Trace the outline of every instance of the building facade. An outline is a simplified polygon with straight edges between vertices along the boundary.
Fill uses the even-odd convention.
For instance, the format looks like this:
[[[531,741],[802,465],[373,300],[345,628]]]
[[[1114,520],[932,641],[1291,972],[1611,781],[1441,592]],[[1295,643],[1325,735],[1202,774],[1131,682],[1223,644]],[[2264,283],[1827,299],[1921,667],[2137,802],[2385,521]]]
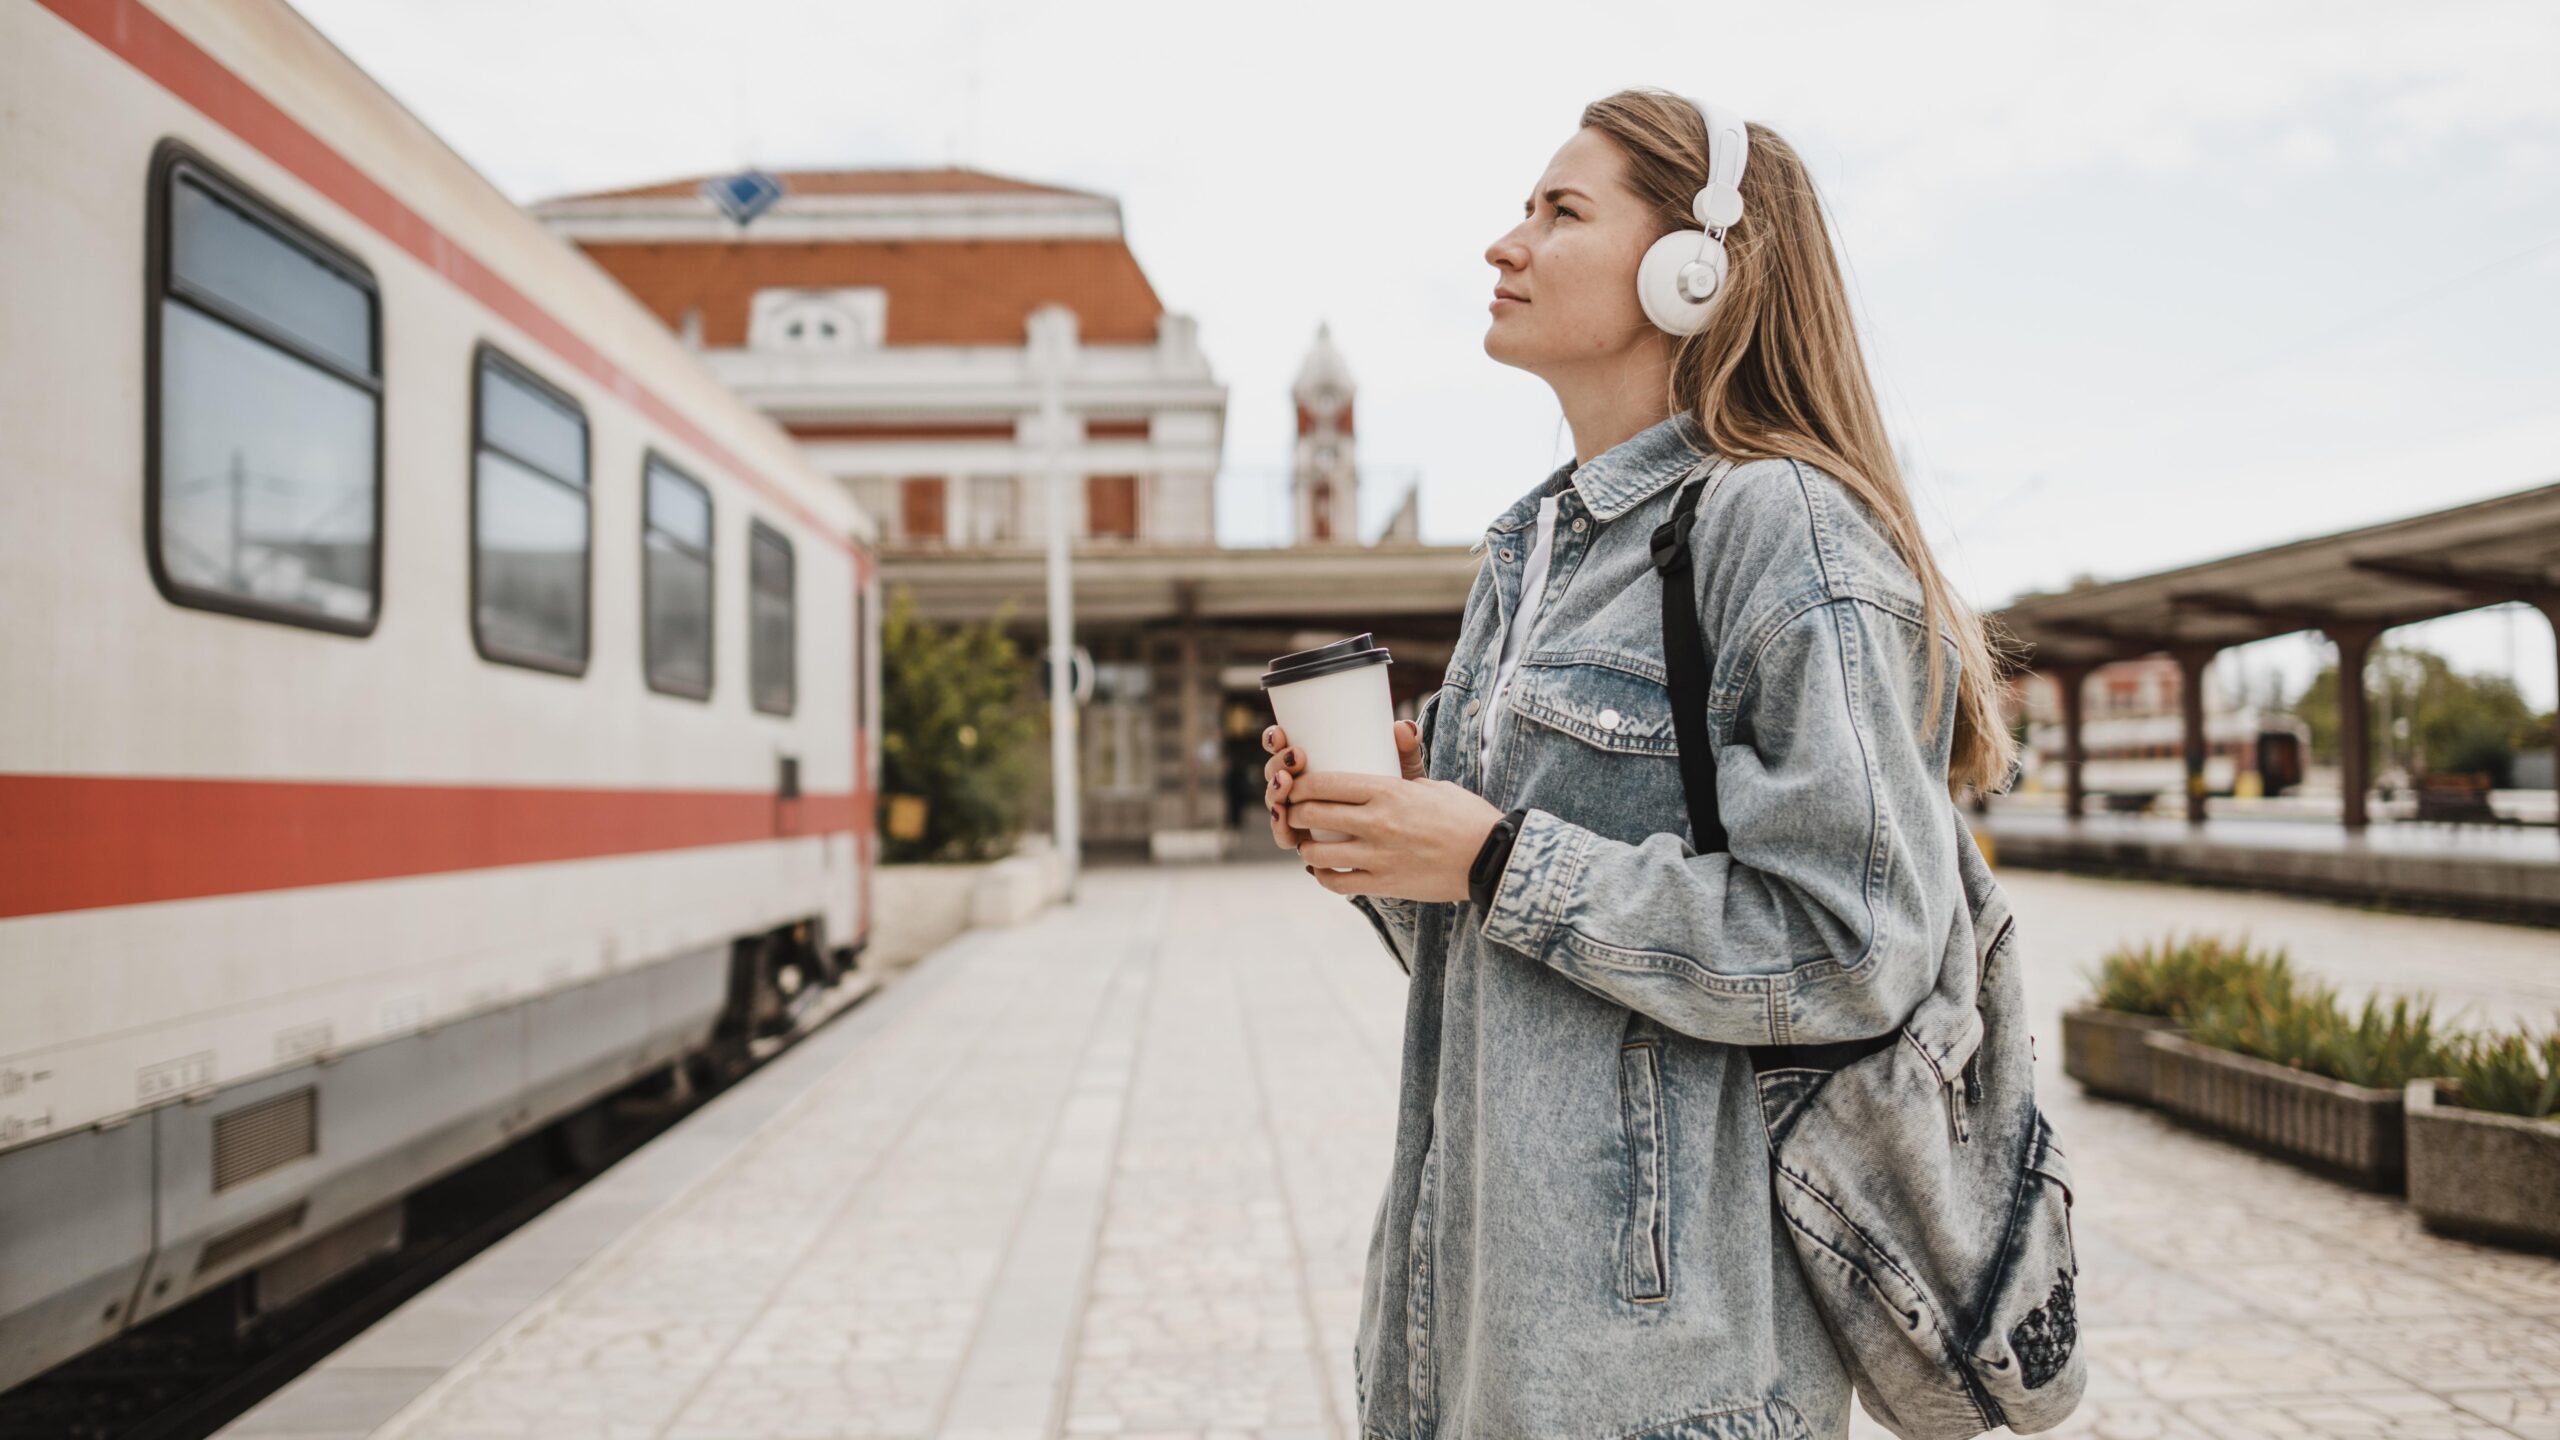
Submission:
[[[1220,547],[1215,506],[1228,392],[1199,346],[1195,320],[1165,307],[1133,254],[1113,197],[968,169],[781,172],[781,200],[744,225],[713,205],[698,178],[547,201],[533,211],[634,293],[736,390],[787,428],[881,525],[883,583],[908,589],[924,619],[952,624],[1003,615],[1028,654],[1046,655],[1044,548],[1053,505],[1069,528],[1076,639],[1094,659],[1092,695],[1080,709],[1081,834],[1088,845],[1194,857],[1267,842],[1258,736],[1270,718],[1257,679],[1267,658],[1368,629],[1391,649],[1396,714],[1409,717],[1439,681],[1479,557],[1463,546],[1420,546],[1416,495],[1409,491],[1375,543],[1360,543],[1351,372],[1323,325],[1295,381],[1294,533],[1285,547]],[[1034,823],[1047,823],[1047,784],[1033,800]]]

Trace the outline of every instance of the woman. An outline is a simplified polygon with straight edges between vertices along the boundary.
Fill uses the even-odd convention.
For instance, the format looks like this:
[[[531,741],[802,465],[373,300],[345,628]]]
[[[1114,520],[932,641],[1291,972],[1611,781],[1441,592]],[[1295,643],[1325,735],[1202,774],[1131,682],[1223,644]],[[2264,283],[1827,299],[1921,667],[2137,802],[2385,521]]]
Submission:
[[[1986,633],[1933,563],[1878,416],[1816,194],[1796,154],[1772,131],[1728,123],[1741,208],[1722,236],[1729,270],[1683,334],[1638,299],[1639,262],[1660,237],[1690,228],[1711,155],[1699,107],[1671,93],[1631,89],[1592,104],[1531,191],[1522,221],[1485,251],[1498,273],[1486,352],[1548,381],[1573,432],[1575,457],[1494,521],[1443,685],[1398,732],[1402,780],[1311,770],[1275,726],[1265,775],[1275,840],[1297,849],[1317,882],[1361,908],[1411,976],[1394,1166],[1373,1225],[1354,1361],[1364,1433],[1388,1440],[1846,1436],[1851,1386],[1771,1204],[1767,1134],[1746,1046],[1847,1041],[1892,1033],[1930,990],[1962,910],[1951,786],[1994,787],[2013,760]],[[1689,532],[1727,853],[1693,850],[1675,743],[1650,538],[1685,481],[1715,462]]]

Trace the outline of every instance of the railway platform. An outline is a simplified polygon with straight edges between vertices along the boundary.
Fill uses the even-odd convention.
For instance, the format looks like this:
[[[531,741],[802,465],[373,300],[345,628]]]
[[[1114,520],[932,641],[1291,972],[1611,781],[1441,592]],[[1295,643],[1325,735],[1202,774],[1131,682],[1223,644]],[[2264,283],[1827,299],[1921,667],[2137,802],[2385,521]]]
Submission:
[[[2215,817],[2196,827],[2179,817],[2093,814],[2074,820],[2054,811],[1995,803],[1986,821],[2002,863],[2039,868],[2138,875],[2363,902],[2390,903],[2452,913],[2560,926],[2560,835],[2548,824],[2493,825],[2376,821],[2363,835],[2350,834],[2333,819]]]
[[[1077,900],[1015,928],[966,933],[378,1324],[220,1433],[227,1439],[613,1437],[653,1440],[903,1437],[1319,1440],[1355,1436],[1350,1356],[1369,1220],[1386,1173],[1405,979],[1359,914],[1287,865],[1086,867]],[[2546,931],[2358,911],[2314,902],[2011,870],[2044,1066],[2038,1089],[2083,1178],[2077,1221],[2092,1388],[2061,1436],[2560,1436],[2560,1261],[2428,1236],[2397,1199],[2358,1193],[2079,1092],[2060,1075],[2056,1020],[2103,949],[2169,927],[2251,931],[2345,990],[2425,985],[2493,1020],[2560,1010],[2560,965]]]

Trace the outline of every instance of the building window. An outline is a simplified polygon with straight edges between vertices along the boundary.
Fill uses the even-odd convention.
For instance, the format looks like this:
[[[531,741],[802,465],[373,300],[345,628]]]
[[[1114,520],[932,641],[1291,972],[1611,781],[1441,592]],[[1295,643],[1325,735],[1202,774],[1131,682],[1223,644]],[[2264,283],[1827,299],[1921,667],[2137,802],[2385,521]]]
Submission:
[[[379,303],[373,279],[359,263],[177,147],[168,146],[155,166],[147,414],[146,544],[154,576],[167,596],[178,603],[356,634],[370,633],[379,610],[381,427]]]
[[[762,350],[845,352],[877,349],[884,341],[886,291],[876,286],[840,289],[771,288],[756,292],[750,302],[749,347]]]
[[[750,523],[750,689],[755,709],[779,715],[792,714],[796,700],[794,558],[789,539],[760,521]]]
[[[971,542],[980,545],[1002,545],[1014,543],[1018,539],[1019,523],[1017,476],[982,476],[970,479],[969,524]]]
[[[1332,489],[1329,482],[1318,480],[1312,489],[1312,537],[1317,540],[1329,540],[1332,536]]]
[[[706,487],[652,454],[644,466],[644,670],[651,689],[697,699],[708,699],[712,681],[712,502]]]
[[[474,641],[485,658],[574,674],[583,673],[588,656],[591,535],[588,423],[575,401],[492,348],[480,349],[475,375],[475,448],[471,503]]]
[[[900,487],[902,535],[909,541],[945,539],[945,480],[940,477],[920,477],[903,480]]]
[[[1093,537],[1136,538],[1138,530],[1137,477],[1133,475],[1093,475],[1086,478],[1087,534]]]

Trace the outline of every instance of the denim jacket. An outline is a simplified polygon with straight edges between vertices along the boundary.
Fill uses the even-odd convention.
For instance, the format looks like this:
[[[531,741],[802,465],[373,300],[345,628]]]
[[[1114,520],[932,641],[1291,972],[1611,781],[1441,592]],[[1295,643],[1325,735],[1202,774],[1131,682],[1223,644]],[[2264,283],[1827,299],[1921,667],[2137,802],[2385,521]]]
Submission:
[[[1677,414],[1580,465],[1563,465],[1492,524],[1445,679],[1421,711],[1428,774],[1528,812],[1491,905],[1352,896],[1410,977],[1393,1167],[1373,1221],[1354,1353],[1363,1440],[1756,1440],[1847,1435],[1851,1386],[1772,1203],[1767,1130],[1744,1045],[1842,1041],[1891,1031],[1930,994],[1951,948],[1971,955],[1948,776],[1953,707],[1931,724],[1920,585],[1859,499],[1823,470],[1786,459],[1750,461],[1707,483],[1691,533],[1700,629],[1712,654],[1709,721],[1730,852],[1694,852],[1676,752],[1650,538],[1684,480],[1715,459],[1693,419]],[[1514,612],[1540,499],[1561,495],[1548,579],[1486,767],[1476,747],[1502,623]],[[1959,653],[1943,629],[1944,693],[1951,694]]]

